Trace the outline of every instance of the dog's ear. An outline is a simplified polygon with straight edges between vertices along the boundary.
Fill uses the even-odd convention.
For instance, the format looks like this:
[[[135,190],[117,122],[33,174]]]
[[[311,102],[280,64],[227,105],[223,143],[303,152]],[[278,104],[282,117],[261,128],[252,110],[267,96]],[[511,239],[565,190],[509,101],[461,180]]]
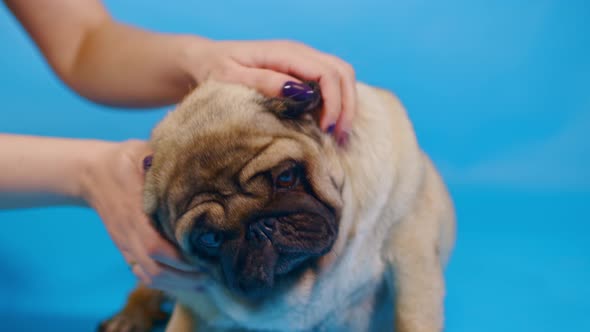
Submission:
[[[267,99],[265,103],[267,108],[283,119],[296,120],[300,119],[305,115],[311,115],[315,118],[319,117],[319,111],[322,105],[322,100],[320,88],[318,82],[309,81],[302,84],[294,83],[292,90],[299,89],[293,95],[278,97]]]

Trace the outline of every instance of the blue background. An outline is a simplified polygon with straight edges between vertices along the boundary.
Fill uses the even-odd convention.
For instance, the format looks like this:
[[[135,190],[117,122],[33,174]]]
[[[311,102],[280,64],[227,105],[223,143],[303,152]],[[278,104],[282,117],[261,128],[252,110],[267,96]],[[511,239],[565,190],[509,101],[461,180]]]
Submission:
[[[117,19],[153,30],[194,33],[217,39],[255,39],[286,38],[299,40],[352,62],[360,80],[396,91],[408,109],[422,146],[431,155],[445,177],[455,201],[459,220],[458,243],[448,270],[447,331],[590,331],[590,138],[590,4],[586,1],[533,0],[365,1],[151,1],[107,1],[108,8]],[[94,211],[78,208],[55,208],[0,212],[0,331],[92,331],[96,323],[118,309],[135,282]],[[122,112],[88,103],[67,90],[48,68],[38,52],[5,8],[0,7],[0,132],[114,140],[147,137],[151,127],[164,115],[164,109],[150,112]]]

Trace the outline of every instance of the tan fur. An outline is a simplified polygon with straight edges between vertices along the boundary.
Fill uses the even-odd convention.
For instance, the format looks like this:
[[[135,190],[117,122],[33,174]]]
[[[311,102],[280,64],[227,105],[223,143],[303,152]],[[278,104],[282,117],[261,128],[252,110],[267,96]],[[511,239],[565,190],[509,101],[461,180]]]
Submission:
[[[140,284],[128,297],[126,305],[118,314],[103,322],[99,326],[98,331],[103,332],[108,332],[129,331],[134,329],[139,331],[143,330],[150,331],[155,323],[163,321],[167,318],[167,314],[161,310],[161,305],[165,300],[164,294],[160,291],[148,288]]]
[[[248,164],[241,172],[239,183],[264,196],[264,185],[246,182],[252,175],[289,156],[305,158],[309,163],[312,185],[322,189],[321,196],[335,206],[342,206],[339,235],[331,251],[321,258],[317,266],[306,271],[294,285],[263,304],[253,305],[235,296],[211,277],[202,293],[173,292],[179,303],[167,328],[167,332],[256,330],[305,331],[379,331],[394,330],[404,332],[440,331],[443,325],[444,269],[454,243],[455,225],[453,206],[445,187],[431,162],[418,146],[411,124],[401,103],[387,91],[358,83],[358,111],[347,148],[339,148],[328,135],[323,135],[319,143],[304,134],[290,129],[279,120],[261,111],[259,102],[263,97],[252,90],[240,86],[208,82],[191,95],[155,129],[152,142],[155,151],[153,176],[146,179],[145,207],[148,214],[154,214],[165,190],[171,191],[167,201],[172,219],[179,216],[173,205],[190,193],[182,183],[191,179],[182,173],[199,171],[200,177],[214,176],[206,170],[223,168],[220,163],[235,164],[243,150],[237,148],[224,156],[215,156],[215,150],[224,151],[237,142],[247,144],[247,155],[273,142],[271,147]],[[240,197],[230,212],[220,210],[214,220],[222,227],[230,227],[227,214],[260,207],[256,201]],[[173,235],[182,245],[184,236],[193,225],[195,213],[182,217]],[[183,158],[197,149],[203,154],[210,154],[213,165],[189,164]],[[217,179],[216,187],[231,193],[231,185]],[[206,140],[210,133],[214,139]]]

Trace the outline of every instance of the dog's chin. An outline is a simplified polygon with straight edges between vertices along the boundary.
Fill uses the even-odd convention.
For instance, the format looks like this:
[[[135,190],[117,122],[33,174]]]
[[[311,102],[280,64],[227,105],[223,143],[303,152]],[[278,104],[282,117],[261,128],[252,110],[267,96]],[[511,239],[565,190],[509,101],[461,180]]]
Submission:
[[[265,299],[269,298],[273,293],[275,289],[275,283],[270,284],[257,280],[251,280],[242,279],[239,277],[235,278],[229,277],[225,277],[224,281],[226,288],[230,290],[233,295],[246,301],[254,303],[263,301]]]
[[[273,285],[257,284],[251,284],[246,287],[237,285],[228,286],[234,295],[251,303],[259,303],[272,298],[283,292],[281,290],[289,289],[289,285],[297,284],[296,283],[297,278],[295,273],[289,273],[288,275],[276,276]],[[298,267],[296,270],[300,270]]]
[[[287,289],[297,282],[301,276],[309,266],[309,263],[315,259],[312,257],[301,257],[297,258],[293,257],[285,258],[280,257],[278,261],[276,268],[270,282],[265,282],[261,280],[253,280],[249,278],[241,278],[239,275],[237,278],[229,277],[224,278],[226,287],[236,296],[252,303],[262,302],[281,293],[281,290]]]
[[[238,296],[252,302],[259,302],[283,292],[281,290],[288,289],[298,282],[303,274],[315,263],[320,256],[301,254],[284,254],[278,256],[276,260],[272,265],[275,268],[265,278],[253,277],[247,274],[232,274],[232,272],[225,274],[225,282],[228,288]],[[259,272],[266,269],[263,267],[258,267]]]
[[[261,302],[271,297],[274,292],[274,287],[267,287],[262,285],[258,287],[254,287],[245,288],[237,286],[232,287],[232,290],[235,295],[249,302],[254,303]]]

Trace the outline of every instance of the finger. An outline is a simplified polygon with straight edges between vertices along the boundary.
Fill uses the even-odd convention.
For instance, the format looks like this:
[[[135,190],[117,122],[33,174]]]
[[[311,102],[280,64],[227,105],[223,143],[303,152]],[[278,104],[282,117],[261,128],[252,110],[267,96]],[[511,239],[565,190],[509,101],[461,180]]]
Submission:
[[[291,55],[285,55],[285,61],[292,61],[292,66],[288,68],[284,68],[285,71],[304,80],[316,81],[319,83],[323,100],[323,108],[320,117],[320,128],[325,132],[329,127],[334,128],[341,109],[341,94],[338,74],[334,71],[318,62],[307,60],[301,63],[298,59],[290,59]]]
[[[131,269],[135,276],[137,276],[141,282],[145,285],[149,287],[152,285],[152,280],[149,276],[139,264],[134,264],[131,268]]]
[[[354,77],[354,73],[348,73],[343,73],[341,80],[341,89],[343,93],[342,104],[342,109],[337,122],[335,130],[335,135],[339,138],[339,142],[347,139],[347,135],[351,132],[352,122],[358,109],[357,100],[356,81]]]
[[[300,82],[299,80],[292,76],[271,70],[267,69],[261,69],[244,67],[240,67],[237,71],[234,81],[236,83],[240,83],[255,89],[265,95],[271,97],[279,96],[281,95],[284,84],[289,81]]]
[[[324,108],[321,115],[320,126],[323,130],[335,126],[336,122],[341,111],[342,99],[340,88],[340,76],[337,70],[332,66],[328,65],[326,60],[321,58],[322,53],[301,44],[288,42],[271,42],[267,43],[258,43],[258,48],[250,53],[254,55],[247,57],[236,57],[238,63],[248,67],[268,69],[290,75],[305,80],[318,81],[322,92],[322,96],[324,100]]]
[[[132,272],[145,284],[150,287],[165,290],[165,288],[172,289],[194,289],[204,278],[206,274],[199,272],[188,272],[174,269],[167,266],[162,266],[155,262],[149,262],[149,257],[145,256],[137,255],[138,259],[138,263],[132,263],[131,268]],[[157,268],[150,267],[153,263]],[[130,262],[134,262],[132,259]]]
[[[347,135],[350,130],[357,106],[356,82],[355,73],[353,67],[342,59],[332,55],[316,51],[316,57],[327,66],[331,68],[337,72],[340,86],[341,96],[341,108],[338,112],[338,115],[334,132],[335,136],[341,141],[343,137]]]
[[[133,237],[132,242],[131,256],[133,260],[128,262],[133,264],[133,268],[139,266],[145,275],[147,275],[150,279],[163,273],[164,268],[148,255],[144,246],[138,239],[134,238]]]
[[[176,270],[176,272],[201,273],[205,271],[203,267],[191,265],[184,262],[179,258],[175,251],[174,257],[169,256],[156,253],[149,256],[165,268],[169,270]],[[166,242],[162,245],[169,246]],[[175,248],[170,246],[173,250]]]
[[[136,248],[148,257],[150,262],[149,262],[147,267],[151,270],[160,270],[162,267],[167,268],[173,268],[177,270],[189,272],[200,272],[199,268],[188,264],[182,260],[182,258],[175,247],[165,240],[162,237],[152,226],[150,222],[146,216],[142,216],[135,224],[136,226],[135,230],[141,240],[137,242]]]
[[[198,274],[182,272],[176,272],[166,271],[153,279],[152,284],[154,288],[162,289],[164,290],[168,289],[175,290],[193,290],[204,285],[207,278],[205,274]]]
[[[107,229],[110,236],[122,255],[126,263],[133,272],[134,267],[139,264],[136,246],[137,247],[136,241],[132,240],[133,235],[131,236],[119,236],[122,234],[135,234],[135,231],[131,228],[123,227],[122,222],[117,222],[119,223],[115,223],[115,227],[111,227]]]
[[[138,230],[140,224],[149,223],[146,217],[139,214],[140,218],[125,218],[125,220],[133,220],[137,221],[128,223],[126,227],[119,229],[119,233],[128,235],[123,239],[113,235],[113,237],[125,260],[136,276],[142,280],[151,278],[151,276],[161,273],[162,268],[152,259],[147,255],[147,251],[145,246],[139,239],[141,236]]]
[[[344,93],[342,82],[341,71],[335,63],[321,53],[312,49],[307,50],[311,53],[307,57],[307,59],[314,59],[316,64],[321,65],[321,73],[318,81],[321,91],[324,103],[324,106],[320,118],[320,128],[325,131],[331,133],[337,129],[337,123],[341,115],[343,108],[343,104],[346,100]]]
[[[240,69],[240,73],[237,77],[234,82],[244,84],[254,88],[268,96],[276,96],[281,94],[285,83],[291,81],[300,82],[299,80],[291,76],[267,69],[261,69],[247,68],[245,69]],[[324,129],[331,127],[338,129],[337,122],[339,118],[340,111],[338,111],[338,106],[330,106],[335,101],[337,104],[339,97],[331,97],[339,93],[333,89],[333,84],[330,82],[326,84],[324,80],[320,79],[320,85],[323,96],[327,102],[321,117],[325,121],[320,123],[320,127]],[[351,98],[347,96],[346,100]],[[348,100],[349,104],[352,101]]]

